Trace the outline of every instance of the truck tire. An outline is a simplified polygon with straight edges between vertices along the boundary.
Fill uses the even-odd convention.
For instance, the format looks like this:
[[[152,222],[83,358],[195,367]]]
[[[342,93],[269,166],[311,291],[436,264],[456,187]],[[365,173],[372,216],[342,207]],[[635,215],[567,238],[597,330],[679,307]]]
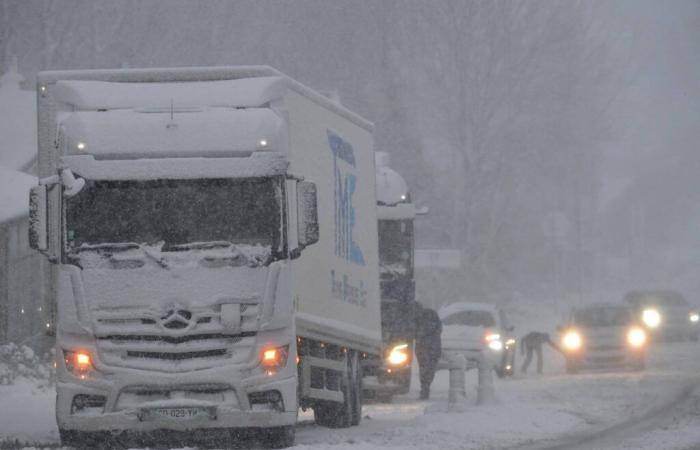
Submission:
[[[261,430],[261,441],[265,448],[276,449],[287,448],[293,446],[295,441],[295,435],[296,427],[293,425],[287,426],[277,427]]]

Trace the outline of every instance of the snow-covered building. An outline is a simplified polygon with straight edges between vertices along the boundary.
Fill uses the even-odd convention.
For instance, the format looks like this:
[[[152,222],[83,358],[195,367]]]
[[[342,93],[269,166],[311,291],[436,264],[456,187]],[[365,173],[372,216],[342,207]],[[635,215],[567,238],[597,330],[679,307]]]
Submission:
[[[47,306],[48,290],[46,285],[48,265],[44,258],[29,248],[28,241],[28,193],[31,186],[36,183],[36,178],[29,174],[33,171],[36,158],[36,101],[34,92],[23,89],[24,80],[17,70],[17,65],[15,61],[0,79],[0,343],[11,341],[20,342],[37,347],[43,347],[50,314]]]

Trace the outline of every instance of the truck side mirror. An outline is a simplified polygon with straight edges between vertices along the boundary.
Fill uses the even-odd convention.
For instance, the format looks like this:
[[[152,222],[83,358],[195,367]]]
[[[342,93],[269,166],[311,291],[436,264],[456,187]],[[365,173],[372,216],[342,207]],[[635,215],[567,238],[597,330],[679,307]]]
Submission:
[[[297,217],[298,225],[298,243],[300,248],[316,243],[319,239],[319,230],[317,204],[317,191],[315,183],[306,181],[299,181],[297,184],[297,209],[298,213]]]
[[[47,185],[38,185],[31,188],[29,200],[29,244],[31,248],[45,254],[48,250],[48,224],[47,201]]]

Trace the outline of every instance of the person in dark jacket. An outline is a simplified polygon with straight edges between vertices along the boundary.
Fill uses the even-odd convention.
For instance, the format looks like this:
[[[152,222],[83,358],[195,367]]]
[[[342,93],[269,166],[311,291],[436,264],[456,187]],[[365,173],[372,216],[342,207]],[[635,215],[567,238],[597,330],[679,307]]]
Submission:
[[[543,357],[542,348],[544,344],[551,346],[554,350],[560,351],[559,347],[552,341],[547,333],[535,331],[532,331],[520,339],[520,349],[521,355],[526,354],[525,359],[520,372],[526,373],[534,353],[537,355],[537,373],[542,375],[543,367]]]
[[[421,385],[420,398],[424,400],[429,398],[430,387],[434,378],[438,362],[441,355],[441,342],[442,324],[436,311],[428,308],[420,308],[416,314],[416,337],[415,352],[419,366],[419,376]]]

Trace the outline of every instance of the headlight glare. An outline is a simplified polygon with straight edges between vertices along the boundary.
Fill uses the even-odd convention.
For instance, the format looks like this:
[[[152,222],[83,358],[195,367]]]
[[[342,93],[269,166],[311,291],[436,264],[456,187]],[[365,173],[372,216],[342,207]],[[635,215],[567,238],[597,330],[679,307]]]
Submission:
[[[503,343],[499,340],[492,340],[488,342],[488,346],[491,350],[496,351],[501,351],[503,348]]]
[[[408,348],[408,344],[405,343],[394,346],[389,353],[386,359],[389,365],[398,366],[406,364],[409,360]]]
[[[571,351],[575,351],[581,348],[582,344],[582,338],[580,333],[576,331],[571,330],[566,332],[563,336],[562,341],[563,347],[567,350]]]
[[[634,327],[629,330],[627,334],[627,341],[630,346],[636,348],[640,348],[644,346],[646,342],[646,334],[644,330],[638,327]]]
[[[700,315],[696,312],[691,312],[689,315],[689,321],[695,323],[699,321],[700,319]]]
[[[77,351],[63,350],[64,356],[65,366],[69,372],[82,379],[86,379],[88,374],[93,370],[92,357],[90,353],[85,351]]]
[[[652,328],[656,328],[660,325],[661,321],[661,316],[658,310],[654,308],[648,308],[643,310],[642,315],[642,320],[647,327]]]

